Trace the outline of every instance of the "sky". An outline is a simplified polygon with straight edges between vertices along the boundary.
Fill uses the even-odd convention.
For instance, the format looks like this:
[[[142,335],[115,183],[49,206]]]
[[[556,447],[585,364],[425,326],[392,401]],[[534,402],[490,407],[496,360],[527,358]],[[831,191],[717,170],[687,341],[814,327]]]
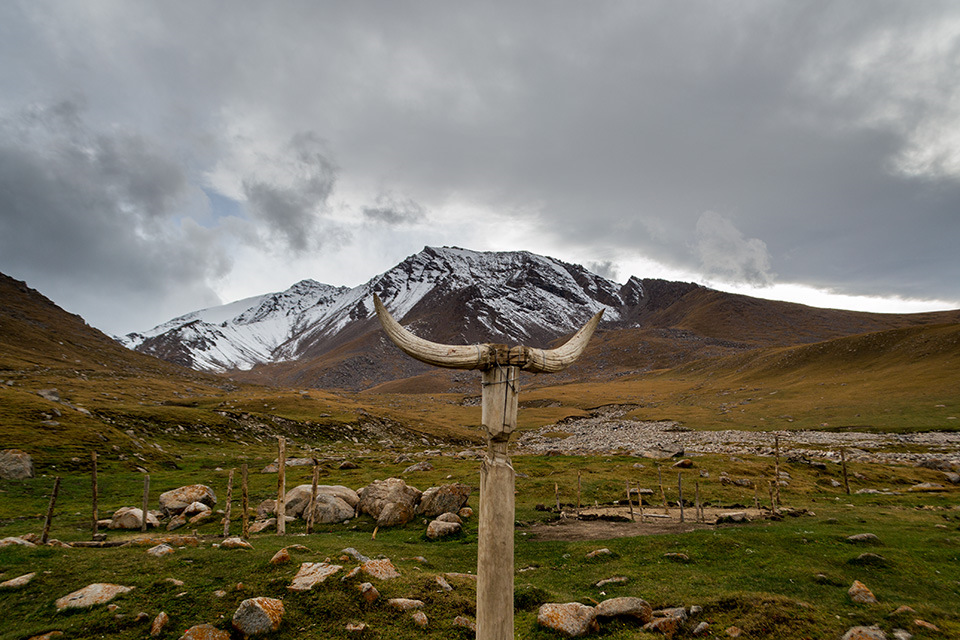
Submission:
[[[830,307],[900,313],[960,307],[960,3],[931,1],[577,2],[566,0],[467,3],[202,0],[179,2],[9,0],[0,4],[0,271],[26,282],[92,325],[114,335],[145,329],[190,311],[288,287],[305,277],[335,285],[357,286],[428,245],[487,250],[526,250],[579,264],[621,283],[631,276],[692,281],[725,290]]]

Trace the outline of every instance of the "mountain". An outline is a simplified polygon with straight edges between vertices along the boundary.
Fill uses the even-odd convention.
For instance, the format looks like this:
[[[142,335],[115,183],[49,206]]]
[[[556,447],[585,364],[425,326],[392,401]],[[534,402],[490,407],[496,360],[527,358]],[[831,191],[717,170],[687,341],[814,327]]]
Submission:
[[[730,355],[762,347],[799,345],[863,333],[960,320],[960,311],[919,314],[878,314],[816,308],[725,293],[694,284],[631,277],[623,286],[572,264],[526,252],[480,252],[448,247],[428,247],[357,288],[333,287],[307,279],[282,292],[260,296],[181,316],[145,332],[126,335],[121,341],[130,348],[197,369],[230,373],[235,379],[292,386],[411,391],[465,390],[474,378],[462,373],[438,371],[404,356],[383,337],[373,311],[372,296],[377,293],[394,316],[419,335],[437,342],[456,344],[495,342],[550,347],[579,327],[598,310],[605,311],[602,325],[576,368],[552,377],[552,383],[585,378],[602,378],[680,365],[707,357]]]

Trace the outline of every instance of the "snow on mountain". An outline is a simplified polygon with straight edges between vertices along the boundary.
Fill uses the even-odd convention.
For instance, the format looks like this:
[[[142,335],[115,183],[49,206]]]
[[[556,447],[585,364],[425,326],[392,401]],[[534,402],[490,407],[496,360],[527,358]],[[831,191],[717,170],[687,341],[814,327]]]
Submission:
[[[301,281],[285,291],[255,297],[187,314],[162,324],[146,332],[129,334],[120,341],[130,348],[203,370],[247,369],[259,363],[293,360],[335,348],[339,342],[376,328],[371,296],[376,292],[394,316],[411,323],[411,328],[429,338],[436,333],[453,335],[459,342],[498,341],[516,343],[555,339],[574,330],[603,308],[605,323],[626,323],[644,295],[639,281],[632,278],[623,286],[591,273],[580,266],[526,252],[480,252],[448,247],[428,247],[357,288],[335,287],[310,280]]]

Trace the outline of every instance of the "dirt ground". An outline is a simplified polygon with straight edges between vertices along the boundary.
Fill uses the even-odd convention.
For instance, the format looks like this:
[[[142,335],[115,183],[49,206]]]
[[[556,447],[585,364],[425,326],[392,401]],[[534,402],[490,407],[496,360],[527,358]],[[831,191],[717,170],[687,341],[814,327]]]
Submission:
[[[694,509],[685,509],[684,522],[680,522],[680,512],[678,508],[671,509],[665,518],[662,509],[645,509],[642,523],[639,511],[634,509],[634,522],[624,522],[593,518],[617,516],[629,518],[629,511],[627,507],[610,506],[581,509],[581,518],[573,511],[565,511],[560,519],[547,523],[539,523],[520,529],[533,541],[565,541],[600,540],[650,535],[683,533],[720,526],[737,526],[727,524],[717,525],[716,520],[723,514],[744,513],[749,520],[758,520],[767,517],[767,512],[749,508],[733,510],[704,508],[703,523],[696,523]]]

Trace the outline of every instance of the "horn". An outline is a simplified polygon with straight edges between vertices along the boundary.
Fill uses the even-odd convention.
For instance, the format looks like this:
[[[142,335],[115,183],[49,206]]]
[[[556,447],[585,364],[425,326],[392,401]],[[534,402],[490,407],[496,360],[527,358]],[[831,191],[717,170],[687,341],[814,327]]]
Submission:
[[[461,369],[479,369],[491,363],[486,345],[448,345],[432,342],[418,337],[401,326],[388,312],[378,296],[374,293],[374,303],[379,320],[384,331],[394,344],[409,356],[431,365],[448,368]]]
[[[603,314],[603,309],[596,314],[575,334],[564,344],[554,349],[548,350],[533,348],[527,348],[527,362],[523,365],[522,370],[538,373],[555,373],[561,371],[577,360],[584,350],[596,328]]]

